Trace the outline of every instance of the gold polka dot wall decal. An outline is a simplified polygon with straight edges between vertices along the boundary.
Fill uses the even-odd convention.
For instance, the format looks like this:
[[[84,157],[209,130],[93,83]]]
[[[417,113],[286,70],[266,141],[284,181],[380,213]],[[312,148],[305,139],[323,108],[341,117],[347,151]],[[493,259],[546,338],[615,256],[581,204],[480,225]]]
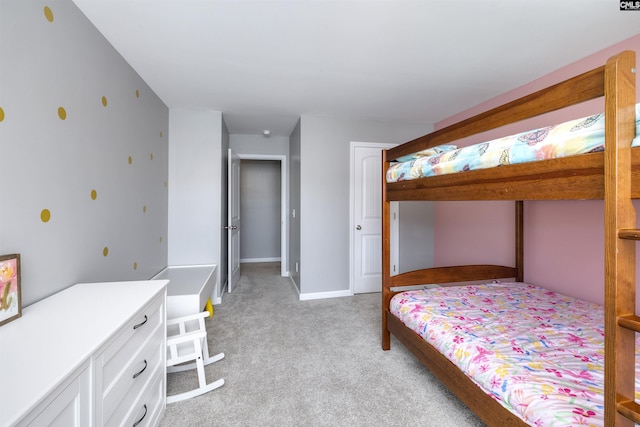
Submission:
[[[91,198],[92,200],[96,200],[97,196],[97,192],[94,188],[91,192]]]
[[[47,209],[43,209],[40,215],[41,221],[45,223],[49,221],[51,217],[51,214],[49,210]]]
[[[136,92],[136,98],[139,98],[140,96],[139,90],[136,90],[135,94]]]
[[[65,120],[67,116],[66,110],[62,107],[59,107],[58,110],[58,115],[61,120]]]
[[[104,96],[103,95],[101,100],[102,104],[102,105],[106,107],[108,102],[107,103],[107,98]]]
[[[54,21],[54,16],[52,10],[47,6],[45,6],[44,9],[44,14],[47,21],[52,22]]]
[[[4,121],[5,115],[4,111],[1,106],[0,109],[0,122]]]
[[[137,270],[138,264],[137,266],[137,262],[134,262],[133,265],[133,269],[136,270]]]
[[[160,132],[160,138],[164,137],[163,136],[163,132],[161,130]]]
[[[147,209],[146,205],[143,205],[143,213],[146,213]]]
[[[150,160],[153,161],[153,153],[150,153]]]
[[[130,155],[128,158],[128,163],[131,164],[132,164],[133,159],[132,158]]]
[[[109,249],[107,249],[109,248],[105,246],[103,249],[103,255],[104,257],[108,256]]]

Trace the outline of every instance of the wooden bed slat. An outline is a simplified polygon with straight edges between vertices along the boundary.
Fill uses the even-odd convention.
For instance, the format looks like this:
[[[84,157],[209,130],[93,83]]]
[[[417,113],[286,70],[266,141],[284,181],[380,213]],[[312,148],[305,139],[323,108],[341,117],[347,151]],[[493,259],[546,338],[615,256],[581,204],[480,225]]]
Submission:
[[[625,328],[630,329],[636,332],[640,332],[640,317],[635,315],[627,315],[618,317],[618,325]]]
[[[488,265],[465,265],[463,266],[454,266],[424,269],[391,276],[390,281],[391,286],[403,286],[421,284],[432,284],[454,282],[460,282],[480,280],[490,280],[504,278],[514,278],[518,275],[516,269],[512,267]]]
[[[619,238],[623,239],[634,240],[640,240],[640,230],[638,229],[620,229],[618,233]]]
[[[618,403],[617,408],[618,412],[629,420],[637,424],[640,424],[640,405],[633,401],[627,401]]]
[[[450,201],[491,200],[579,200],[595,199],[602,200],[604,196],[604,154],[599,152],[565,158],[511,165],[488,169],[470,171],[387,184],[387,197],[389,201],[415,200]],[[632,170],[631,175],[631,197],[640,199],[640,147],[631,149]]]

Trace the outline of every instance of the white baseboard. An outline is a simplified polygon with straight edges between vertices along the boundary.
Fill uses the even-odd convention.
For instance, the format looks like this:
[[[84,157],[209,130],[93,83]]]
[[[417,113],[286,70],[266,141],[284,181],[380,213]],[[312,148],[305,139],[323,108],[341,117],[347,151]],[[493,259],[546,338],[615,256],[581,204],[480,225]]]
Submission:
[[[300,293],[300,297],[299,297],[301,301],[306,300],[324,299],[351,296],[353,295],[350,290],[344,290],[342,291],[331,291],[327,292],[307,293]]]
[[[271,258],[246,258],[242,259],[241,257],[240,262],[242,263],[252,263],[273,262],[280,262],[282,258],[278,257],[273,257]]]

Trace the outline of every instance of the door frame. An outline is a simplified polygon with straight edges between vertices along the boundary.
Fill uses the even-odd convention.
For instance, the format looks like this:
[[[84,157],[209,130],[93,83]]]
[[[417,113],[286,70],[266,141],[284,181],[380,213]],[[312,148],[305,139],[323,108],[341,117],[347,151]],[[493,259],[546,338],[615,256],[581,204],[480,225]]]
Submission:
[[[280,161],[281,167],[281,191],[280,189],[281,204],[281,277],[289,277],[288,264],[288,232],[289,228],[288,219],[288,180],[287,155],[248,154],[244,154],[236,153],[241,160],[273,160]]]
[[[399,144],[388,143],[362,142],[350,141],[350,160],[349,205],[349,290],[350,294],[354,296],[355,274],[354,257],[355,235],[355,193],[354,189],[355,185],[355,151],[357,147],[372,148],[389,149],[397,146]],[[396,232],[391,241],[391,260],[397,267],[398,263],[398,233]],[[391,226],[398,230],[399,218],[399,211],[397,203],[392,203],[392,211],[396,213],[395,218],[395,223]]]
[[[240,259],[240,236],[241,228],[240,205],[240,177],[241,159],[230,147],[228,150],[228,158],[227,215],[227,224],[225,228],[227,231],[227,256],[228,260],[227,267],[227,284],[226,286],[227,292],[231,293],[235,284],[239,281],[241,272]],[[234,220],[234,214],[237,202],[237,211],[238,219]],[[236,163],[238,171],[236,178],[235,169]],[[237,260],[237,269],[234,270],[234,265]],[[237,259],[235,256],[237,249]]]

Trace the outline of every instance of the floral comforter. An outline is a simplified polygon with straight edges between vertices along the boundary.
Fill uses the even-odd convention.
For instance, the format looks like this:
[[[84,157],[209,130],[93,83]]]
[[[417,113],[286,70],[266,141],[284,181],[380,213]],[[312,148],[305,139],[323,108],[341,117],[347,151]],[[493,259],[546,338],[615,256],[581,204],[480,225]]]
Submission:
[[[604,426],[604,312],[602,306],[562,295],[536,286],[520,283],[492,283],[480,285],[445,287],[405,292],[395,295],[391,302],[391,312],[453,362],[482,389],[530,425],[539,426]],[[640,365],[636,357],[636,372],[640,372]],[[640,381],[636,377],[636,391]]]
[[[387,170],[386,175],[387,182],[397,182],[426,177],[494,167],[505,165],[572,156],[592,152],[602,151],[604,147],[605,122],[603,113],[588,117],[572,120],[558,125],[545,127],[461,148],[449,144],[431,148],[400,159]],[[636,137],[631,145],[635,146],[640,145],[640,104],[636,104]]]

